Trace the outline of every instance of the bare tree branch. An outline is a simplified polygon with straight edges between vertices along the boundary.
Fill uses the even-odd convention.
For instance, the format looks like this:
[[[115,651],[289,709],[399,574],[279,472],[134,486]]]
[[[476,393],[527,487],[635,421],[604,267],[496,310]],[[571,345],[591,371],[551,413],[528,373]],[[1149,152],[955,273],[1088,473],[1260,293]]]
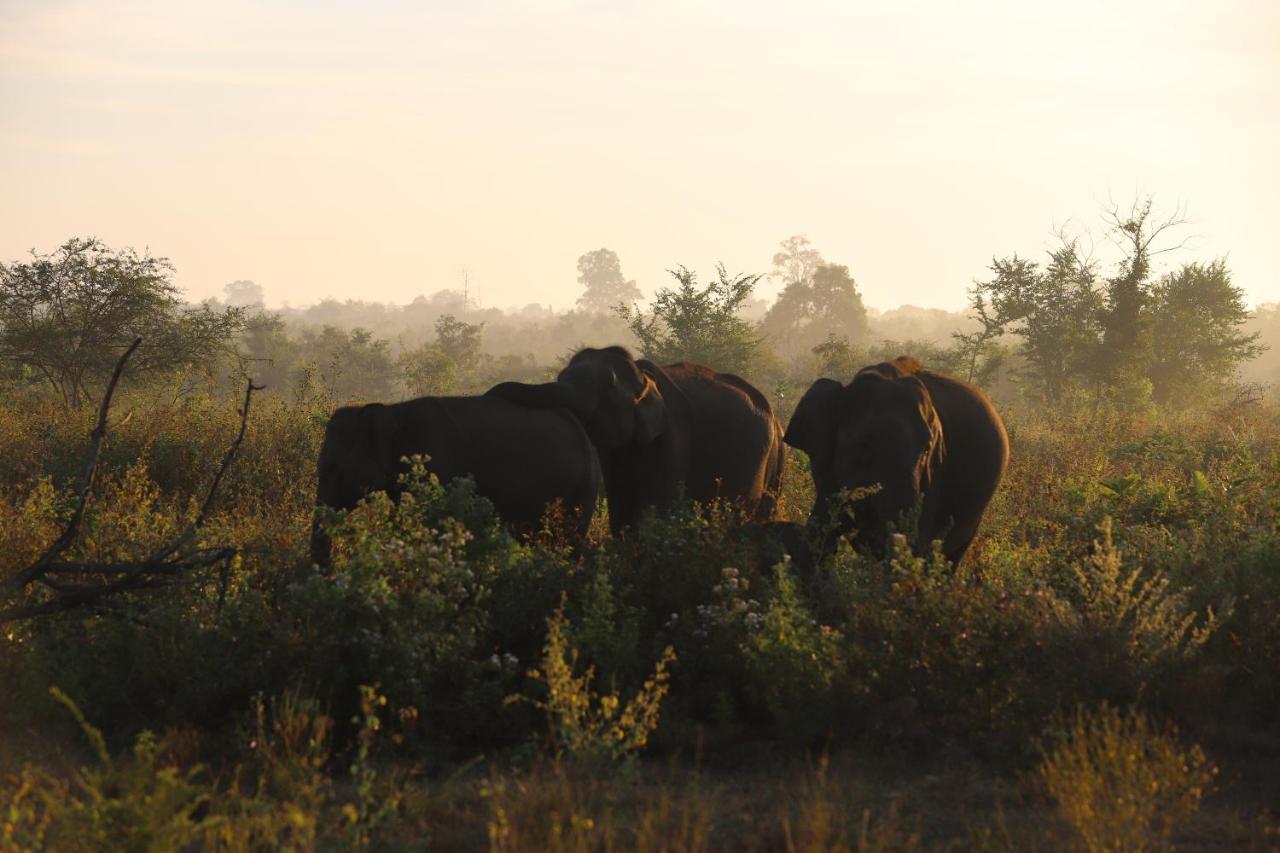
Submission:
[[[91,433],[91,442],[76,509],[58,539],[32,564],[9,579],[4,586],[4,592],[10,596],[41,576],[53,560],[66,549],[78,534],[95,481],[101,445],[107,431],[107,422],[111,401],[126,363],[143,341],[139,336],[117,362],[106,388],[100,407],[97,422]]]
[[[62,612],[88,605],[102,606],[105,599],[115,593],[168,586],[196,571],[221,564],[223,583],[218,602],[225,596],[226,570],[238,552],[234,547],[187,548],[207,519],[219,487],[245,436],[252,393],[261,388],[248,381],[238,433],[225,454],[195,519],[182,535],[144,559],[111,563],[57,560],[78,534],[94,484],[101,444],[106,434],[110,402],[126,361],[141,342],[139,338],[120,359],[105,392],[92,439],[78,506],[62,533],[38,560],[6,581],[0,595],[9,606],[0,608],[0,624]],[[49,598],[34,602],[16,602],[34,583],[38,583],[53,594]]]
[[[196,518],[184,533],[172,543],[159,551],[152,558],[153,562],[163,560],[189,543],[196,533],[204,524],[226,471],[237,453],[246,432],[252,394],[265,386],[256,386],[250,378],[247,382],[244,400],[240,413],[241,417],[238,433],[226,452],[216,473]]]

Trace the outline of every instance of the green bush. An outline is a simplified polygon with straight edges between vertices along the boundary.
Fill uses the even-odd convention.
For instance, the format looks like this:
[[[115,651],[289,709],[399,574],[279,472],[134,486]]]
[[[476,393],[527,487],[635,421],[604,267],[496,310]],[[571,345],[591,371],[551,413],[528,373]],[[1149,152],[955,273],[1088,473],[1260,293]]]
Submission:
[[[379,762],[401,760],[436,771],[478,754],[516,754],[546,725],[536,706],[503,701],[518,692],[546,700],[528,669],[545,672],[547,621],[564,601],[563,642],[593,674],[597,695],[635,696],[669,645],[678,657],[649,748],[692,754],[700,743],[758,737],[791,750],[816,744],[929,754],[958,747],[1002,767],[1026,766],[1059,709],[1109,700],[1159,714],[1194,732],[1201,723],[1267,733],[1280,723],[1280,423],[1268,409],[1157,421],[1119,411],[1011,412],[1012,463],[964,566],[957,571],[934,553],[915,555],[899,537],[884,555],[857,554],[844,542],[818,567],[791,564],[767,531],[744,528],[729,507],[682,502],[646,516],[627,536],[575,552],[550,535],[522,541],[509,534],[467,478],[443,485],[416,469],[398,506],[376,494],[351,513],[333,514],[334,570],[317,574],[306,555],[322,412],[277,400],[259,407],[201,541],[241,549],[227,573],[197,574],[169,587],[117,597],[104,606],[6,626],[0,632],[0,735],[47,729],[66,715],[47,690],[57,684],[99,727],[119,767],[179,768],[165,797],[204,796],[212,782],[139,740],[142,731],[193,730],[218,743],[275,740],[275,716],[327,720],[314,756],[322,796],[265,780],[285,771],[253,755],[236,757],[239,777],[218,771],[219,791],[238,793],[218,838],[352,838],[369,830],[378,810],[349,800],[363,824],[343,818],[332,777],[355,785],[350,769],[373,716],[390,727],[404,714],[415,721],[365,754],[374,787],[393,785]],[[98,495],[69,557],[119,559],[139,557],[189,523],[237,420],[231,402],[201,396],[173,405],[138,397],[136,414],[108,435]],[[0,405],[0,578],[28,564],[55,537],[70,511],[87,421],[15,396]],[[35,774],[8,788],[1,803],[28,829],[54,827],[35,792],[48,784]],[[237,728],[256,696],[267,711],[262,734]],[[368,684],[389,703],[369,710]],[[803,506],[804,482],[787,487]]]

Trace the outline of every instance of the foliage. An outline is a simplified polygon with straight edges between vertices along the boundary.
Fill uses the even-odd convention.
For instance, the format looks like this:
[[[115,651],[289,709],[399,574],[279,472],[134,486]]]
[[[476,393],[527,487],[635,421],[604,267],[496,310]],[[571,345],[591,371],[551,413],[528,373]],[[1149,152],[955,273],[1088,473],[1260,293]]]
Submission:
[[[284,321],[277,315],[262,311],[246,317],[240,344],[240,350],[247,370],[254,378],[256,383],[273,392],[286,393],[291,387],[302,356],[302,346],[288,335]]]
[[[760,328],[784,349],[822,340],[829,336],[839,336],[862,342],[868,340],[869,332],[866,309],[846,266],[821,262],[814,270],[809,278],[788,284],[764,318]]]
[[[207,811],[211,801],[209,790],[192,779],[196,771],[182,773],[164,761],[163,746],[150,731],[139,735],[130,754],[115,761],[108,752],[101,733],[87,722],[77,705],[54,688],[54,697],[69,710],[92,745],[97,766],[82,768],[66,780],[30,767],[24,768],[10,797],[9,816],[0,839],[20,850],[48,846],[57,849],[176,849],[194,842],[212,827],[213,820],[198,815]]]
[[[1046,747],[1044,760],[1037,770],[1037,782],[1056,803],[1064,820],[1073,828],[1088,851],[1165,849],[1176,832],[1196,813],[1217,772],[1199,746],[1182,747],[1174,726],[1160,727],[1146,715],[1133,709],[1126,713],[1106,704],[1091,713],[1079,707],[1059,741]]]
[[[468,324],[458,320],[452,315],[443,315],[435,324],[436,340],[415,350],[402,352],[398,362],[409,391],[413,396],[442,396],[461,393],[473,384],[473,378],[483,361],[481,346],[483,324]]]
[[[96,238],[73,238],[48,255],[32,252],[32,261],[0,264],[0,356],[33,371],[69,405],[77,408],[96,392],[93,387],[104,382],[125,348],[138,336],[144,342],[131,363],[130,375],[156,374],[181,368],[206,366],[228,349],[230,340],[244,323],[241,309],[184,308],[171,278],[173,268],[167,259],[138,254],[132,249],[112,250]]]
[[[1165,276],[1153,287],[1152,332],[1153,347],[1151,373],[1154,397],[1158,402],[1184,405],[1203,395],[1216,396],[1233,385],[1238,366],[1256,357],[1263,349],[1257,344],[1258,334],[1244,334],[1239,328],[1249,319],[1241,289],[1233,286],[1224,259],[1220,258],[1206,264],[1190,263]]]
[[[747,629],[742,650],[749,679],[747,688],[753,699],[761,703],[773,718],[778,729],[803,742],[824,731],[830,723],[833,683],[845,670],[840,633],[828,625],[819,625],[800,596],[788,564],[785,560],[774,567],[774,589],[767,606],[761,613],[751,613],[747,602],[740,606],[735,602],[734,611],[744,613]],[[734,584],[736,577],[728,576],[724,584]]]
[[[612,250],[602,248],[581,255],[577,260],[578,282],[585,290],[578,300],[579,309],[587,313],[604,314],[612,312],[617,306],[632,304],[641,298],[641,293],[634,280],[627,280],[623,275],[619,258]]]
[[[1219,394],[1233,386],[1238,368],[1261,352],[1256,335],[1240,331],[1248,316],[1241,289],[1232,286],[1225,260],[1187,263],[1157,279],[1153,272],[1153,258],[1183,245],[1161,246],[1164,237],[1183,222],[1177,214],[1160,220],[1153,215],[1153,200],[1149,197],[1136,201],[1127,213],[1113,207],[1106,216],[1111,238],[1122,254],[1111,276],[1100,277],[1096,261],[1082,250],[1079,240],[1062,233],[1043,266],[1016,255],[992,260],[990,280],[976,282],[970,293],[971,308],[982,329],[955,337],[966,356],[969,376],[977,376],[980,357],[1006,333],[1020,339],[1021,374],[1030,392],[1056,404],[1082,388],[1092,395],[1142,403],[1152,396],[1157,402],[1183,404],[1204,393]]]
[[[1117,681],[1140,689],[1163,670],[1183,662],[1197,654],[1221,624],[1211,605],[1198,626],[1196,613],[1190,610],[1185,593],[1172,590],[1170,577],[1157,570],[1144,574],[1139,567],[1126,572],[1120,549],[1113,543],[1111,518],[1106,518],[1100,526],[1102,539],[1094,543],[1094,552],[1071,570],[1076,587],[1074,607],[1058,612],[1062,625],[1070,634],[1063,641],[1080,655],[1080,671],[1100,690]]]
[[[1117,700],[1176,721],[1234,771],[1255,760],[1229,744],[1267,742],[1280,696],[1280,420],[1266,403],[1214,413],[1127,410],[1107,405],[1006,408],[1013,462],[961,571],[896,539],[885,554],[860,554],[843,545],[822,565],[786,560],[770,531],[742,526],[730,506],[684,503],[646,516],[634,531],[575,552],[550,534],[522,541],[506,532],[466,478],[443,486],[418,470],[398,507],[379,495],[331,523],[336,544],[334,570],[317,575],[306,557],[316,453],[328,405],[273,398],[256,411],[209,525],[208,539],[240,548],[238,563],[163,590],[131,594],[110,608],[18,624],[1,636],[0,803],[12,838],[67,837],[95,826],[75,802],[88,799],[56,764],[65,713],[48,695],[56,684],[99,726],[116,771],[156,777],[138,796],[212,798],[187,824],[116,802],[109,807],[147,832],[162,824],[228,846],[403,846],[416,837],[441,846],[483,846],[490,830],[514,847],[701,838],[706,846],[842,844],[952,840],[940,825],[1011,834],[1010,847],[1046,846],[1041,830],[991,824],[998,778],[1035,764],[1034,744],[1054,729],[1057,709]],[[103,450],[102,491],[71,554],[129,558],[185,527],[237,422],[230,400],[131,389],[119,403],[135,415],[113,429]],[[26,387],[0,404],[0,578],[38,551],[68,517],[89,419]],[[547,676],[548,621],[563,601],[562,676],[588,694],[586,721],[599,721],[603,698],[641,694],[665,648],[678,656],[654,727],[625,786],[571,758],[529,766],[529,742],[547,730],[544,712],[504,698],[519,692],[546,703],[545,682],[525,677],[531,665]],[[1232,844],[1251,844],[1275,825],[1254,808],[1235,823],[1221,797],[1204,801]],[[816,745],[848,761],[827,786],[786,766]],[[783,505],[801,521],[812,503],[802,457],[792,453]],[[684,757],[670,777],[657,755],[705,756],[714,784],[697,787]],[[156,731],[154,759],[134,759],[141,730]],[[962,818],[916,822],[917,808],[962,810]],[[500,765],[475,773],[465,762],[481,753]],[[56,746],[18,750],[34,731]],[[889,807],[884,790],[907,792]]]
[[[333,720],[318,711],[314,704],[289,695],[267,706],[259,699],[254,702],[255,726],[245,737],[232,772],[224,780],[189,757],[198,746],[190,732],[174,729],[162,737],[143,730],[126,755],[111,757],[101,734],[71,700],[55,689],[55,696],[75,718],[93,748],[94,762],[65,778],[25,764],[12,779],[0,783],[0,804],[8,804],[0,823],[0,842],[8,849],[151,850],[190,849],[309,849],[338,846],[365,849],[398,810],[399,797],[393,784],[380,784],[367,766],[368,750],[381,728],[373,709],[384,707],[375,691],[365,687],[361,692],[364,711],[361,746],[356,758],[357,782],[348,795],[332,776],[330,754]]]
[[[223,289],[227,304],[234,306],[247,307],[262,307],[265,300],[265,294],[261,285],[249,280],[239,280],[228,283]]]
[[[395,395],[396,383],[389,341],[375,339],[369,330],[358,328],[348,332],[326,325],[319,333],[305,329],[300,340],[301,358],[296,370],[299,376],[294,382],[304,389],[311,384],[318,385],[330,399],[339,404],[354,402],[387,400]]]
[[[1027,377],[1037,391],[1048,401],[1060,401],[1075,382],[1088,379],[1090,360],[1096,358],[1102,329],[1098,323],[1103,299],[1096,286],[1096,275],[1092,261],[1081,256],[1078,242],[1064,237],[1060,245],[1050,253],[1043,270],[1034,262],[1016,256],[992,260],[992,279],[975,283],[970,300],[984,328],[978,338],[966,340],[976,360],[984,343],[1006,330],[1023,340],[1019,353],[1025,360]],[[976,368],[971,361],[970,373]]]
[[[821,344],[823,340],[844,338],[864,347],[869,337],[867,313],[847,266],[826,262],[802,234],[784,240],[773,260],[775,269],[771,276],[782,282],[784,288],[761,322],[761,329],[783,353],[792,354]]]
[[[843,382],[846,377],[852,377],[864,364],[865,359],[853,350],[847,337],[839,336],[832,333],[821,343],[813,347],[811,351],[818,361],[818,371],[821,376],[831,378],[840,377]]]
[[[658,723],[661,703],[669,688],[667,669],[677,658],[669,645],[657,661],[653,673],[624,706],[616,690],[602,697],[591,688],[595,670],[590,667],[580,676],[574,674],[578,660],[578,651],[569,645],[566,634],[570,627],[565,617],[563,599],[561,605],[547,621],[547,634],[540,667],[528,671],[528,677],[545,688],[546,699],[530,698],[523,695],[508,697],[508,701],[527,701],[547,714],[551,748],[557,756],[564,755],[589,763],[603,760],[618,761],[631,757],[645,745]]]
[[[698,287],[696,275],[683,267],[670,271],[678,286],[659,291],[648,314],[622,305],[616,310],[639,340],[644,357],[663,364],[684,360],[711,366],[722,371],[743,373],[749,371],[760,352],[761,344],[748,323],[737,316],[739,308],[750,296],[761,276],[744,274],[731,276],[721,264],[717,269],[717,278],[704,287]]]

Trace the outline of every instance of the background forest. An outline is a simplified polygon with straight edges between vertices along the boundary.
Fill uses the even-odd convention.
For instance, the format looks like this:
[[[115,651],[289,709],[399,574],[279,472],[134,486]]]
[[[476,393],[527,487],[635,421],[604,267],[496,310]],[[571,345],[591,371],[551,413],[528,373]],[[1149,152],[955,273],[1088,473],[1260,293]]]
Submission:
[[[1195,258],[1180,215],[1158,215],[1149,199],[1101,215],[1097,235],[1061,233],[1043,250],[997,256],[969,287],[970,310],[957,312],[911,306],[880,310],[865,306],[849,265],[829,261],[802,234],[782,240],[767,274],[700,273],[676,266],[648,307],[615,252],[602,248],[582,254],[576,267],[581,294],[575,309],[559,313],[536,303],[512,311],[479,306],[464,283],[400,305],[352,300],[267,310],[267,291],[250,280],[228,283],[224,299],[184,307],[167,261],[77,237],[56,250],[0,266],[0,342],[11,379],[49,385],[74,406],[82,402],[88,380],[100,382],[135,331],[147,339],[134,372],[210,390],[229,376],[250,375],[269,392],[295,398],[321,395],[335,403],[435,394],[477,393],[502,380],[552,376],[571,353],[582,347],[621,343],[660,363],[686,359],[737,372],[782,398],[817,375],[846,376],[862,365],[912,352],[936,369],[979,381],[1004,401],[1123,398],[1129,405],[1187,402],[1233,389],[1249,397],[1280,381],[1280,302],[1246,306],[1225,258]],[[772,303],[755,295],[766,274],[780,289]],[[93,269],[93,293],[75,283]],[[76,362],[63,365],[60,353],[73,351]]]

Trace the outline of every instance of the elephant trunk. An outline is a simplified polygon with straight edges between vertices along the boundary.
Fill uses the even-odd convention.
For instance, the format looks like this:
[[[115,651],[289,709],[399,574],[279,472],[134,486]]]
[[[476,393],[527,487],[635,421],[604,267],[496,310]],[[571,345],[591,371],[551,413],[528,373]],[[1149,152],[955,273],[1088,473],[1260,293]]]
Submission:
[[[499,397],[519,405],[538,408],[561,407],[567,408],[577,415],[585,415],[590,409],[591,397],[578,385],[562,381],[555,381],[541,384],[530,384],[515,382],[504,382],[491,388],[485,395]]]

